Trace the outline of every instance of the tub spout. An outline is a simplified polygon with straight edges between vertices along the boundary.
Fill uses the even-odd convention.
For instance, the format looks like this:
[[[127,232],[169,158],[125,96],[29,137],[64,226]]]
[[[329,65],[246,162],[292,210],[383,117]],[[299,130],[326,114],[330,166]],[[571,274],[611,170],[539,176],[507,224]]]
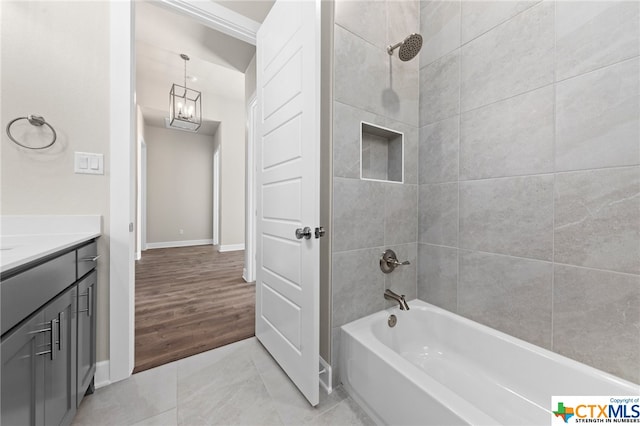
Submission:
[[[389,289],[386,289],[384,293],[384,298],[388,300],[392,300],[396,301],[399,305],[399,309],[402,310],[406,310],[408,311],[410,309],[405,299],[405,295],[399,295]]]

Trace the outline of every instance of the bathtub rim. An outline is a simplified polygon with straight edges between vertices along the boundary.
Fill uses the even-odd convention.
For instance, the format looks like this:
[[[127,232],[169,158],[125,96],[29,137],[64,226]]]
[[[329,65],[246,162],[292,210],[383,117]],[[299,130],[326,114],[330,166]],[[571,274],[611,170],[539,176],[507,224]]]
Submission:
[[[371,333],[372,338],[376,339],[380,352],[369,351],[370,355],[380,359],[396,374],[403,376],[415,386],[431,397],[446,409],[452,411],[449,407],[457,407],[454,414],[470,425],[495,425],[499,422],[441,383],[427,375],[422,369],[403,358],[396,352],[380,341]],[[377,412],[351,384],[343,375],[347,372],[343,351],[345,350],[343,341],[341,342],[340,351],[340,381],[347,392],[374,421],[377,425],[387,425]],[[347,333],[351,338],[362,346],[368,348],[367,343],[341,326],[341,341]],[[391,357],[399,357],[402,361],[400,366],[387,361]],[[373,314],[367,317],[378,315],[385,310]],[[413,379],[420,376],[420,380]]]
[[[618,385],[635,389],[640,396],[640,385],[578,361],[528,342],[475,321],[416,298],[408,302],[411,309],[430,310],[438,313],[469,326],[477,331],[485,333],[496,338],[510,343],[548,359],[559,362],[563,366],[574,368],[582,373],[613,382]],[[407,311],[402,311],[397,307],[390,307],[343,325],[339,327],[361,343],[366,344],[365,336],[369,336],[379,342],[381,346],[388,350],[387,354],[398,354],[376,337],[369,325],[377,317],[385,322],[389,315],[394,314],[400,318]],[[419,367],[407,361],[412,366],[421,371]]]

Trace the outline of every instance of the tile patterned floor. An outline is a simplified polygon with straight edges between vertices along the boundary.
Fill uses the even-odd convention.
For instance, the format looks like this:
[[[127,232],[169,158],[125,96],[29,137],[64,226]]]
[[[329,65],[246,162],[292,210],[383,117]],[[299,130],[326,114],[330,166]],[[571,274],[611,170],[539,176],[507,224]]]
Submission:
[[[93,395],[85,396],[72,425],[147,426],[195,425],[369,425],[375,424],[350,397],[340,388],[328,396],[321,391],[320,404],[315,408],[310,406],[285,374],[255,338],[251,338],[136,374],[124,381],[99,389]]]

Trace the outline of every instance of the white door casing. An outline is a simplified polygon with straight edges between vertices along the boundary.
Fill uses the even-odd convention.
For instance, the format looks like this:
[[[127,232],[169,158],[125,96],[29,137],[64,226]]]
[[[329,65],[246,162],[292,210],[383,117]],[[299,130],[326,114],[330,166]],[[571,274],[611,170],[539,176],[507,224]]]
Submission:
[[[257,111],[257,99],[254,93],[248,102],[247,115],[247,133],[246,160],[245,211],[245,249],[243,277],[246,282],[255,282],[256,258],[256,200],[255,170],[256,166],[255,156]]]
[[[313,235],[313,229],[319,225],[320,79],[320,0],[301,1],[276,1],[257,34],[258,142],[256,148],[257,224],[256,317],[256,336],[314,407],[319,401],[318,363],[319,357],[319,241]],[[309,226],[312,231],[311,239],[296,239],[295,229]]]
[[[220,220],[219,216],[220,212],[220,157],[219,152],[220,148],[219,146],[214,150],[213,161],[213,206],[212,210],[213,210],[212,218],[213,222],[212,226],[213,230],[213,234],[212,238],[214,246],[221,246],[220,237]]]
[[[110,254],[109,265],[110,274],[109,287],[109,359],[99,362],[96,377],[103,377],[102,385],[126,379],[131,375],[134,365],[134,296],[135,292],[134,265],[135,240],[129,226],[135,216],[134,205],[134,168],[133,157],[134,125],[133,114],[135,79],[135,38],[134,19],[135,9],[133,0],[110,1],[110,67],[111,73],[110,116],[110,200],[109,223]],[[214,3],[195,0],[161,0],[163,4],[184,15],[233,37],[255,44],[255,33],[260,24]]]

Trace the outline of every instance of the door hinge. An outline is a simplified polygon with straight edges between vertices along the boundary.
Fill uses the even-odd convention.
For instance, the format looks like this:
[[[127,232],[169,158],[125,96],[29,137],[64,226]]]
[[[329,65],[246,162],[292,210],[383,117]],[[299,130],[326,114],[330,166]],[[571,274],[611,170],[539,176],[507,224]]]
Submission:
[[[131,223],[129,223],[129,232],[133,232],[134,228],[134,225],[131,221]]]

